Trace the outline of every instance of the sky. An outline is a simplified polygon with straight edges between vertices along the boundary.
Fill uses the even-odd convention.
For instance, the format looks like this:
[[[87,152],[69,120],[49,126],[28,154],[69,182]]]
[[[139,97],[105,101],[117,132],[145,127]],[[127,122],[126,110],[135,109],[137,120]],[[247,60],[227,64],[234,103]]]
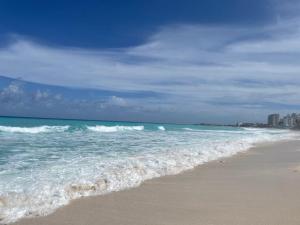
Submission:
[[[299,15],[300,2],[296,0],[161,0],[145,1],[141,0],[79,1],[55,0],[47,1],[29,0],[25,1],[9,0],[0,0],[0,115],[61,118],[184,123],[234,123],[238,121],[257,122],[265,122],[268,114],[276,112],[283,114],[293,112],[300,112],[300,19]]]

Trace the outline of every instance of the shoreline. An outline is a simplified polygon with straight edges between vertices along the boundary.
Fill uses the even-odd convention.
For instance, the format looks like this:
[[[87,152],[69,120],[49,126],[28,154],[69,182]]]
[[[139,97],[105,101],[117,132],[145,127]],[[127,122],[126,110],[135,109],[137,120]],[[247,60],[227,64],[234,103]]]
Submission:
[[[293,224],[300,224],[300,217],[297,213],[300,209],[300,199],[298,199],[300,192],[300,140],[290,140],[271,143],[262,144],[228,158],[223,158],[200,165],[195,168],[176,175],[171,175],[152,179],[146,181],[138,187],[104,195],[87,197],[75,200],[51,214],[43,217],[25,218],[13,224],[18,225],[41,225],[68,224],[77,225],[87,224],[91,225],[96,224],[126,225],[143,224],[147,225],[160,224],[223,224]]]

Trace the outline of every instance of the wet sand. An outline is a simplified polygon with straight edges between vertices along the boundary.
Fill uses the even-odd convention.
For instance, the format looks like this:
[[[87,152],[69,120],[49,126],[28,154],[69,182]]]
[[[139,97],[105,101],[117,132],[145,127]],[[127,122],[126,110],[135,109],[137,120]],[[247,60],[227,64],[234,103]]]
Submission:
[[[272,144],[260,145],[244,153],[239,154],[233,157],[211,162],[181,174],[154,179],[146,182],[139,187],[102,196],[84,198],[74,201],[69,205],[59,209],[54,213],[48,216],[21,220],[15,225],[152,225],[256,225],[300,225],[300,141],[287,141]]]

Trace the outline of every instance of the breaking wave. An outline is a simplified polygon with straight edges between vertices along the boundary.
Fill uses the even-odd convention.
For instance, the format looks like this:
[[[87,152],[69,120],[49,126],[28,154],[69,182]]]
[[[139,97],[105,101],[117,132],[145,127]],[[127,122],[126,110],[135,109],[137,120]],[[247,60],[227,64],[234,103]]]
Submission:
[[[20,127],[4,126],[0,126],[0,132],[4,132],[19,133],[24,133],[35,134],[39,133],[56,132],[61,132],[65,131],[69,129],[69,126],[48,126],[30,127]]]
[[[158,130],[165,131],[166,130],[164,126],[158,126]]]
[[[98,125],[96,126],[87,126],[87,129],[92,131],[101,132],[110,132],[127,131],[140,131],[144,130],[144,126],[110,126]]]
[[[190,131],[198,131],[196,129],[186,128],[182,128],[183,130]]]

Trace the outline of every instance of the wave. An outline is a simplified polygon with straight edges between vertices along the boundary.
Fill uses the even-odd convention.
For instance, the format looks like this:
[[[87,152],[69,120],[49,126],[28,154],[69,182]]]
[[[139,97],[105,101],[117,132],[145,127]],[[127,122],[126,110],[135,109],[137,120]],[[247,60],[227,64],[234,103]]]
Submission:
[[[199,130],[188,128],[182,128],[183,130],[190,131],[197,131]]]
[[[165,131],[166,130],[164,126],[158,126],[158,130]]]
[[[69,126],[48,126],[30,127],[18,127],[4,126],[0,126],[0,132],[4,132],[19,133],[26,133],[35,134],[39,133],[56,132],[61,132],[65,131],[69,129]]]
[[[203,130],[205,129],[198,129],[186,128],[182,128],[183,130],[188,131],[196,132],[209,133],[220,133],[237,134],[247,134],[247,132],[245,131],[251,131],[256,132],[257,130],[257,132],[261,131],[262,132],[266,132],[266,130],[262,129],[254,130],[224,130],[226,129],[222,130],[207,129]]]
[[[110,132],[127,131],[140,131],[144,130],[144,126],[110,126],[98,125],[96,126],[87,126],[87,129],[92,131],[101,132]]]

